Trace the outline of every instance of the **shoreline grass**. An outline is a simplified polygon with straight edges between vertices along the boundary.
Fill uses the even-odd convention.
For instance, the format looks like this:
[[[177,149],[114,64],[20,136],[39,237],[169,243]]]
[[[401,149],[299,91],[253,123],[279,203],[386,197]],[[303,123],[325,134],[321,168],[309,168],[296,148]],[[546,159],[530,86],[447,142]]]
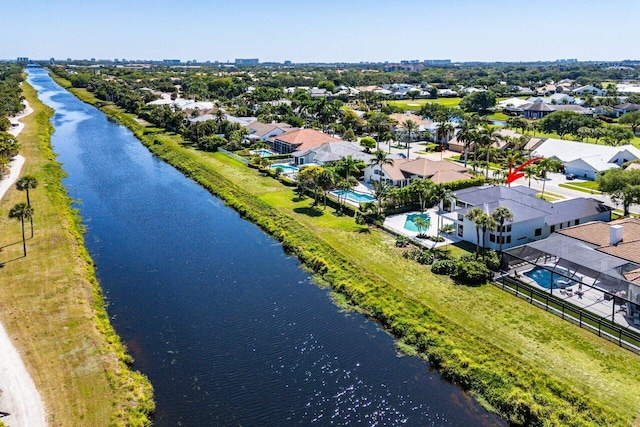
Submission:
[[[52,111],[37,99],[35,90],[24,82],[23,93],[35,112],[23,119],[26,125],[19,137],[26,162],[22,174],[35,175],[40,185],[30,193],[34,214],[34,237],[27,242],[28,255],[23,259],[19,225],[6,217],[6,211],[16,203],[24,201],[24,193],[11,188],[0,203],[0,228],[4,231],[0,237],[0,262],[4,264],[0,271],[0,317],[8,332],[12,336],[44,402],[48,424],[66,426],[89,425],[148,425],[154,409],[151,386],[145,376],[130,369],[131,359],[109,322],[100,287],[96,280],[92,262],[84,246],[81,223],[62,184],[63,172],[49,143],[53,129],[49,121]]]
[[[490,285],[471,287],[457,285],[448,278],[434,275],[428,269],[403,258],[389,235],[356,225],[352,218],[333,215],[328,208],[321,216],[309,216],[301,212],[312,202],[295,197],[292,190],[224,155],[199,152],[185,146],[179,135],[152,132],[115,106],[98,101],[86,90],[72,90],[81,100],[101,106],[104,112],[130,128],[152,153],[171,164],[280,241],[286,250],[296,255],[320,283],[331,285],[338,301],[355,306],[379,322],[405,345],[412,347],[446,378],[458,384],[477,398],[483,404],[514,424],[553,425],[630,425],[636,423],[640,407],[637,385],[640,378],[640,365],[636,356]]]

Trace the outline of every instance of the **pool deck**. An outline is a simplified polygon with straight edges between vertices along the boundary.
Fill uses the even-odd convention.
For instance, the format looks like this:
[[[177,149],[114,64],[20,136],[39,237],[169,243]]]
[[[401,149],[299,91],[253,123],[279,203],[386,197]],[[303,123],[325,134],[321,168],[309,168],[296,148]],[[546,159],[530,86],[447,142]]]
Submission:
[[[384,222],[384,226],[420,244],[433,248],[459,242],[461,240],[454,235],[445,235],[440,232],[440,236],[446,239],[442,242],[436,242],[426,239],[417,238],[418,232],[411,231],[404,228],[407,216],[414,214],[418,214],[421,212],[416,211],[388,216]],[[426,235],[435,236],[439,235],[437,228],[439,213],[438,215],[439,209],[436,207],[424,211],[430,216],[432,225],[424,232]],[[453,224],[451,221],[443,217],[442,216],[441,225]]]
[[[606,300],[604,292],[597,289],[586,286],[582,286],[582,290],[577,284],[563,289],[553,288],[553,295],[564,300],[577,307],[585,309],[592,313],[604,318],[611,320],[612,314],[614,310],[614,299]],[[614,317],[614,322],[636,331],[640,331],[640,325],[634,324],[633,319],[627,315],[625,306],[616,305]],[[517,268],[510,271],[510,275],[515,275],[519,280],[534,286],[539,289],[546,292],[551,293],[551,290],[541,286],[523,273],[531,269],[531,265],[526,268]]]

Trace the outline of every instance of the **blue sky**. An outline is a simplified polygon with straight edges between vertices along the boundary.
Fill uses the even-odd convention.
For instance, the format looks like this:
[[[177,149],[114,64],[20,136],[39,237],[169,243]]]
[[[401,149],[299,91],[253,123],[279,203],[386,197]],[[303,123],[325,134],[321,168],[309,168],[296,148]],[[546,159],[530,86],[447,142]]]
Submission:
[[[193,0],[186,2],[163,0],[56,0],[18,0],[6,5],[7,13],[0,28],[0,59],[14,59],[19,56],[34,58],[164,59],[232,61],[236,58],[259,58],[261,62],[269,61],[320,62],[399,61],[403,59],[450,59],[456,61],[531,61],[576,58],[580,60],[607,60],[640,59],[640,0],[558,0],[554,1],[484,0],[344,0],[220,1]]]

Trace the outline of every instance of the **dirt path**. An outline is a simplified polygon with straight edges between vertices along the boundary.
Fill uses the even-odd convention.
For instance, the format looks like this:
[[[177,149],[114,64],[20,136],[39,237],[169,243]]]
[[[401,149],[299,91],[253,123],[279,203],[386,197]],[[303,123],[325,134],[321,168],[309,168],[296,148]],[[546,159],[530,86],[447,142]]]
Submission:
[[[46,426],[46,416],[43,403],[33,381],[25,367],[20,356],[11,339],[6,332],[2,324],[0,322],[0,420],[10,427],[33,427]],[[0,200],[18,178],[25,160],[23,156],[17,156],[11,161],[10,173],[0,181]],[[8,132],[17,137],[25,125],[18,120],[32,113],[31,107],[25,101],[25,109],[20,115],[8,119],[14,124]]]

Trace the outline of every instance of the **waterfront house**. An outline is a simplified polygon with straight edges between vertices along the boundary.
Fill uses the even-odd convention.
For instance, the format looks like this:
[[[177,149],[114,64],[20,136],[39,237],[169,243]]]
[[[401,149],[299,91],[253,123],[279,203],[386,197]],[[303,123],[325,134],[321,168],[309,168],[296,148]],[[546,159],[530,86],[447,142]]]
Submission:
[[[249,141],[266,141],[273,137],[277,136],[294,129],[292,126],[286,123],[273,123],[267,124],[256,121],[244,126],[250,133],[244,138]]]
[[[368,163],[373,156],[370,154],[363,152],[360,146],[347,141],[340,141],[336,142],[326,143],[315,147],[303,150],[293,152],[292,156],[296,165],[302,165],[313,164],[322,165],[329,164],[349,156],[355,160],[359,160]]]
[[[318,147],[323,144],[328,143],[339,142],[340,140],[322,132],[317,131],[313,129],[308,129],[297,129],[291,130],[279,135],[270,138],[269,143],[272,150],[280,154],[285,154],[292,153],[296,151],[302,151]]]
[[[523,186],[483,186],[458,190],[453,193],[455,202],[451,204],[451,211],[443,216],[453,221],[456,235],[462,239],[476,245],[477,237],[475,223],[465,216],[472,208],[477,207],[490,214],[498,207],[506,207],[514,214],[514,220],[505,223],[502,235],[504,249],[545,238],[557,230],[590,221],[610,221],[612,208],[595,199],[589,198],[577,198],[551,203],[536,197],[539,191]],[[487,231],[486,242],[487,248],[499,250],[500,230],[495,230]],[[480,246],[484,237],[480,234]]]
[[[365,169],[364,173],[366,182],[370,182],[379,181],[386,182],[395,187],[401,188],[409,184],[416,179],[429,179],[435,183],[439,184],[472,179],[473,177],[465,167],[448,161],[435,161],[423,158],[416,159],[395,159],[393,165],[368,165]]]

